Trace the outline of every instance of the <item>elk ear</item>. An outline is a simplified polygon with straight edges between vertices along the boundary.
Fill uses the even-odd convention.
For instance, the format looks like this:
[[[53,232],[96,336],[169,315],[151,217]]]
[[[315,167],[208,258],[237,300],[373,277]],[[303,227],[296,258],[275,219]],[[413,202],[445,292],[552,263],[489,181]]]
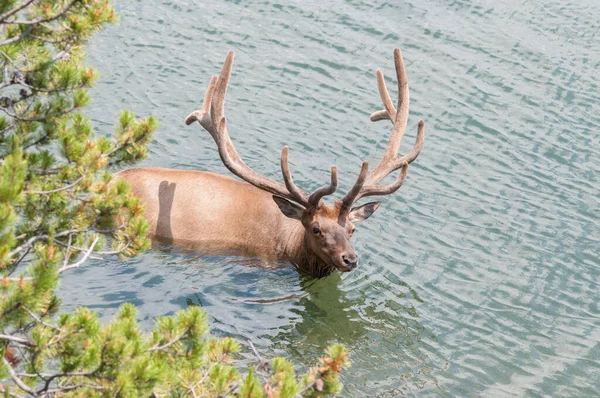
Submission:
[[[369,218],[377,209],[382,202],[370,202],[358,207],[353,207],[350,211],[348,218],[350,222],[358,222],[363,221]]]
[[[300,220],[305,210],[302,206],[298,205],[278,196],[273,196],[273,199],[280,209],[284,215],[290,218]]]

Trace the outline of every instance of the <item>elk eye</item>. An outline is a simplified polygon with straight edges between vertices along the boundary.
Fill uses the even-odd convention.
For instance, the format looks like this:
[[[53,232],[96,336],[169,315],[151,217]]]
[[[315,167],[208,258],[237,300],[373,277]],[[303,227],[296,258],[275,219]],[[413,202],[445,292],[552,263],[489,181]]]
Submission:
[[[319,235],[321,232],[320,228],[319,228],[318,224],[313,224],[312,229],[313,234],[315,235]]]

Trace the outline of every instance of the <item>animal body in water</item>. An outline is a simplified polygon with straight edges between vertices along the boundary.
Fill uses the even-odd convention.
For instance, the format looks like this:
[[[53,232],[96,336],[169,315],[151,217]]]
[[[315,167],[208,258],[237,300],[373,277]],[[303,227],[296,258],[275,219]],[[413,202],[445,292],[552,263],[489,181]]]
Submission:
[[[395,192],[405,180],[409,164],[416,159],[422,148],[424,137],[424,122],[420,120],[415,145],[407,155],[397,157],[408,119],[409,91],[403,60],[399,49],[394,49],[394,59],[399,91],[397,108],[392,103],[381,71],[377,70],[378,86],[384,109],[372,114],[371,121],[390,120],[393,127],[387,147],[379,164],[370,172],[367,161],[363,162],[357,181],[341,200],[335,200],[333,205],[327,205],[322,198],[335,192],[338,185],[337,169],[332,165],[330,182],[311,193],[304,192],[294,184],[288,164],[288,148],[284,147],[281,154],[281,166],[284,183],[279,183],[259,174],[245,164],[230,139],[224,114],[224,102],[233,62],[233,50],[228,53],[220,74],[212,77],[206,92],[202,108],[190,114],[185,121],[188,126],[197,121],[212,137],[217,145],[220,157],[226,167],[243,181],[211,172],[154,168],[135,168],[122,171],[117,175],[129,183],[133,192],[146,206],[146,215],[154,237],[177,246],[215,251],[235,250],[239,253],[267,258],[288,260],[301,272],[317,277],[329,275],[336,270],[346,272],[357,268],[359,258],[350,241],[355,228],[353,224],[368,219],[377,209],[381,202],[371,202],[358,206],[353,205],[363,197],[388,195]],[[377,183],[396,170],[400,170],[394,182],[382,185]]]

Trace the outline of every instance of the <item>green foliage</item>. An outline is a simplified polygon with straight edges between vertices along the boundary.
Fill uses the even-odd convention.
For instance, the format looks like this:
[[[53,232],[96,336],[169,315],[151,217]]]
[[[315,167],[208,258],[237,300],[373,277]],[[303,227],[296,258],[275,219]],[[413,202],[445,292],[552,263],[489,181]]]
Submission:
[[[129,111],[122,112],[112,137],[97,136],[91,121],[80,112],[91,101],[87,91],[97,78],[97,73],[84,63],[86,41],[107,23],[116,21],[116,15],[108,0],[5,0],[0,3],[0,66],[2,70],[0,88],[0,355],[0,391],[10,396],[117,397],[239,396],[246,397],[276,397],[315,396],[340,391],[339,372],[347,364],[342,346],[333,346],[321,361],[323,366],[312,368],[299,382],[291,363],[281,358],[274,359],[270,365],[251,369],[242,377],[233,362],[241,347],[233,339],[208,337],[206,314],[199,307],[193,306],[170,317],[159,317],[152,333],[144,333],[136,321],[136,309],[130,304],[123,305],[112,322],[103,326],[88,308],[80,308],[71,314],[59,314],[59,301],[55,294],[61,273],[80,266],[92,255],[133,255],[148,247],[148,225],[143,216],[143,206],[130,192],[126,183],[113,177],[111,167],[137,162],[147,155],[146,147],[159,123],[151,116],[140,121]],[[112,241],[112,251],[104,249]]]
[[[230,338],[209,338],[205,312],[195,305],[179,312],[175,316],[159,318],[152,333],[142,333],[135,318],[136,312],[134,305],[124,304],[112,322],[105,326],[100,325],[96,314],[85,308],[79,308],[74,314],[61,314],[55,324],[36,321],[28,333],[30,337],[19,342],[6,338],[10,345],[3,346],[4,363],[0,368],[0,376],[7,377],[9,367],[14,372],[15,362],[21,362],[16,368],[21,368],[23,374],[19,379],[25,387],[20,390],[35,396],[60,393],[66,397],[113,397],[185,396],[220,397],[295,397],[302,391],[304,396],[317,396],[328,391],[329,385],[326,379],[336,378],[338,373],[325,374],[318,368],[311,369],[305,377],[307,381],[302,385],[296,382],[294,367],[286,359],[276,358],[271,362],[272,368],[264,375],[265,383],[250,369],[247,376],[242,378],[232,363],[240,345]],[[23,349],[32,351],[28,361],[18,359],[13,352],[6,356],[13,343]],[[329,362],[332,357],[324,357],[320,361]],[[11,389],[18,394],[18,388]]]

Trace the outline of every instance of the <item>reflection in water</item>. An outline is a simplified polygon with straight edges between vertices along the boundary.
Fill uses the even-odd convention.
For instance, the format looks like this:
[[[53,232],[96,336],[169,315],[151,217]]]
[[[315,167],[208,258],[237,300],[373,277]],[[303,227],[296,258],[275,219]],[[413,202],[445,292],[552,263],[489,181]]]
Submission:
[[[426,330],[418,321],[419,317],[413,303],[420,300],[415,291],[401,281],[396,282],[403,290],[390,291],[391,286],[383,283],[356,286],[357,290],[350,290],[340,274],[317,280],[305,278],[299,285],[306,294],[295,302],[292,311],[298,315],[296,322],[284,327],[273,339],[274,346],[306,366],[310,366],[315,357],[321,354],[328,345],[337,342],[342,343],[352,352],[353,372],[343,378],[347,388],[356,392],[364,391],[367,387],[380,389],[383,385],[388,392],[393,391],[397,394],[417,389],[429,388],[436,385],[431,360],[424,354],[419,346]]]

